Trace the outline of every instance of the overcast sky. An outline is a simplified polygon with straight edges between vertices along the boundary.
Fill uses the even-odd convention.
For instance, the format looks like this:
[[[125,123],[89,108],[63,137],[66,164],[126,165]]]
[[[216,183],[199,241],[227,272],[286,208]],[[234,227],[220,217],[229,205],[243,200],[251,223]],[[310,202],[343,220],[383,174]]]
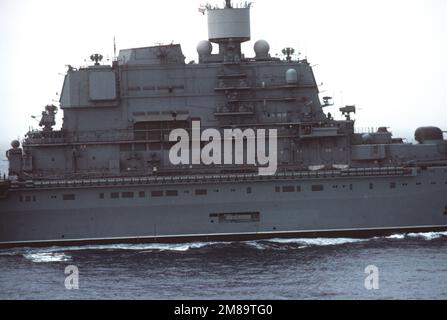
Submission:
[[[423,125],[436,125],[447,131],[447,94],[445,76],[447,72],[447,0],[259,0],[254,3],[251,13],[252,23],[252,40],[243,46],[246,56],[253,56],[253,43],[260,38],[270,42],[272,56],[287,46],[293,47],[312,63],[323,95],[333,96],[337,107],[327,110],[340,119],[338,108],[348,104],[356,104],[359,110],[356,116],[358,127],[390,126],[395,135],[411,138],[415,129]],[[106,57],[113,58],[113,37],[116,36],[118,49],[147,46],[159,43],[181,43],[187,61],[198,59],[195,48],[198,41],[207,38],[206,16],[199,14],[198,7],[206,2],[178,0],[165,1],[133,0],[122,1],[104,0],[0,0],[0,105],[1,111],[0,146],[25,134],[29,126],[39,127],[30,115],[39,115],[44,106],[58,99],[56,93],[61,91],[66,65],[82,66],[92,53],[101,53]],[[209,1],[218,5],[225,1]]]

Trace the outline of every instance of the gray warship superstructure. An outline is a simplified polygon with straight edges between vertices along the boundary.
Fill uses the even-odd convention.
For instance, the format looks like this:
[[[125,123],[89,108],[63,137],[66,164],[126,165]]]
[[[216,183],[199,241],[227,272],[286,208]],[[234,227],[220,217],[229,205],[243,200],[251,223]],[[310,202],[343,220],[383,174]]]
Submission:
[[[356,132],[352,117],[356,106],[340,107],[344,120],[335,120],[324,108],[332,104],[330,96],[321,98],[311,66],[306,59],[297,59],[292,48],[283,49],[284,58],[271,57],[267,41],[259,40],[254,45],[255,57],[246,57],[241,51],[241,44],[250,40],[250,5],[234,9],[229,0],[224,8],[207,7],[209,39],[198,44],[198,62],[186,63],[180,45],[174,44],[122,50],[111,65],[101,65],[101,54],[91,55],[93,65],[77,69],[69,66],[59,102],[64,114],[62,130],[54,130],[57,107],[50,105],[43,110],[40,124],[43,130],[29,131],[22,142],[14,141],[7,155],[9,162],[9,176],[0,181],[0,246],[19,246],[127,242],[164,242],[175,241],[259,239],[278,237],[320,237],[340,236],[359,237],[406,232],[447,230],[447,143],[440,128],[422,127],[415,132],[416,144],[392,136],[386,127],[366,133]],[[275,129],[277,133],[277,171],[272,175],[260,175],[255,164],[172,164],[168,156],[174,142],[169,139],[170,131],[179,128],[191,133],[193,121],[200,121],[201,129]],[[219,53],[213,53],[212,43],[218,45]],[[245,145],[249,141],[239,136]]]

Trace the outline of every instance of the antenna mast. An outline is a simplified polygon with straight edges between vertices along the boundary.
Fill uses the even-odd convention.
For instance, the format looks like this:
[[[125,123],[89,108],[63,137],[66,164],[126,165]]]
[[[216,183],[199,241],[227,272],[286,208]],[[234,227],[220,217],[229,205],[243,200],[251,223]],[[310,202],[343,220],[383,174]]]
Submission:
[[[115,62],[117,58],[116,57],[116,42],[115,35],[113,39],[114,43],[114,60]]]

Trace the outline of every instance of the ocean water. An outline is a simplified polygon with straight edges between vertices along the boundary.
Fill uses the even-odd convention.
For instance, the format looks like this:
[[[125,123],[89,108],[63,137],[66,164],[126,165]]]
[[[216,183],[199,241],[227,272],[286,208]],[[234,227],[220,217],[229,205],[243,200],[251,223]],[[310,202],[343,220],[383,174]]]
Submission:
[[[0,299],[243,299],[447,299],[447,233],[420,233],[368,239],[297,239],[219,243],[115,245],[72,247],[26,248],[0,250]],[[65,278],[78,274],[78,289],[66,289],[73,284]],[[374,269],[375,284],[372,289],[370,274],[364,271]],[[77,274],[71,274],[72,267],[76,268]]]

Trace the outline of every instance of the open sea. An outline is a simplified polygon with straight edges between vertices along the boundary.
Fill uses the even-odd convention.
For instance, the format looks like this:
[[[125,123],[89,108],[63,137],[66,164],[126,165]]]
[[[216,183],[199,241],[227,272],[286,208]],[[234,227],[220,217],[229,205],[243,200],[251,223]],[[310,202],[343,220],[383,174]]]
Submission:
[[[0,299],[258,299],[447,299],[447,233],[421,233],[369,239],[298,239],[219,243],[115,245],[74,247],[25,248],[0,250]],[[78,277],[78,289],[66,289],[66,266],[76,266]],[[369,266],[375,266],[377,273],[376,287],[365,286],[365,279],[371,275],[364,271]]]
[[[219,243],[211,243],[116,245],[73,247],[26,248],[0,250],[0,299],[239,299],[243,300],[264,299],[447,299],[447,232],[443,233],[398,234],[388,237],[365,239],[297,239]],[[73,275],[73,269],[78,276],[75,289],[67,279]],[[0,163],[0,172],[6,172],[5,162]]]

